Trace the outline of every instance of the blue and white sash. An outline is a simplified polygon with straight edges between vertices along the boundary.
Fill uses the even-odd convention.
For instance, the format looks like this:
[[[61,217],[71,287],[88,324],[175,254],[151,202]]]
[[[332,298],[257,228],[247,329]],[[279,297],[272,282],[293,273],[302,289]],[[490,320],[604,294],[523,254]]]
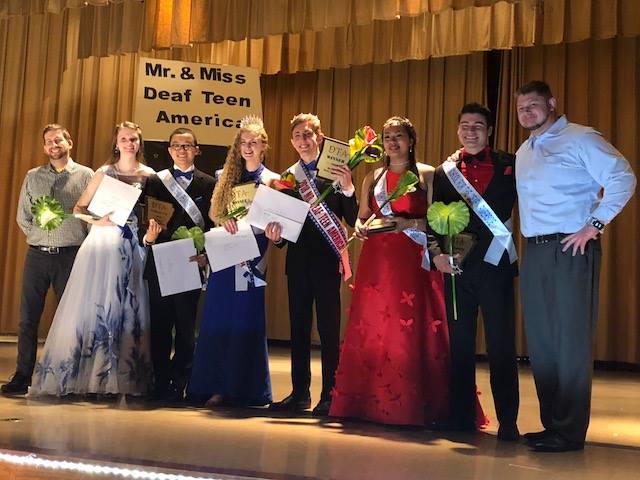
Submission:
[[[379,212],[386,217],[394,216],[390,201],[384,205],[388,198],[387,185],[387,179],[386,181],[387,172],[385,171],[380,179],[376,184],[374,188],[374,197],[378,206],[383,205],[385,206]],[[427,247],[427,236],[425,232],[414,228],[403,229],[402,233],[408,237],[423,248],[421,267],[426,270],[430,270],[430,264],[429,255]]]
[[[167,189],[189,216],[195,224],[203,228],[205,227],[204,219],[200,211],[193,200],[178,183],[168,168],[157,173],[157,175]]]
[[[457,167],[455,160],[457,156],[453,155],[442,164],[444,172],[454,188],[482,221],[492,233],[494,237],[485,254],[484,261],[496,266],[498,265],[505,249],[508,253],[511,264],[518,259],[510,228],[512,223],[511,217],[506,223],[502,222],[493,210],[484,199],[468,181]]]
[[[349,261],[347,246],[348,242],[346,229],[343,226],[338,218],[328,207],[324,201],[314,207],[313,205],[320,195],[313,178],[311,174],[304,164],[301,160],[290,168],[300,185],[298,192],[304,201],[312,205],[308,214],[316,227],[321,233],[340,261],[340,270],[345,281],[351,277],[351,269]]]

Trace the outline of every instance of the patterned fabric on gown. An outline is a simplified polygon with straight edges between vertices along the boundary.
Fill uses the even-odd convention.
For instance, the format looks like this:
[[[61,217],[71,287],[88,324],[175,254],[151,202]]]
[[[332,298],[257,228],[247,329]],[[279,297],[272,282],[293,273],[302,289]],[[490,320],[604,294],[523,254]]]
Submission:
[[[64,395],[74,393],[110,393],[143,394],[147,392],[152,376],[149,349],[149,319],[147,286],[142,277],[145,252],[138,244],[136,215],[132,214],[128,222],[129,232],[117,226],[93,226],[78,252],[67,285],[56,312],[39,361],[36,366],[28,395]],[[105,174],[141,188],[146,180],[145,176],[118,176],[113,167],[102,167]]]
[[[254,229],[261,256],[247,262],[247,268],[237,265],[211,274],[208,282],[206,300],[195,352],[191,379],[186,392],[190,399],[203,402],[215,394],[222,395],[225,402],[234,405],[257,406],[271,403],[272,399],[265,326],[265,284],[260,280],[265,278],[268,240],[262,231]],[[244,171],[241,183],[253,180],[251,172]],[[256,174],[264,174],[262,167]]]
[[[343,343],[331,408],[330,415],[340,417],[353,417],[387,424],[416,425],[422,426],[432,421],[445,419],[448,412],[449,366],[449,350],[442,274],[436,271],[427,271],[421,267],[423,247],[403,233],[388,232],[370,235],[364,243],[358,266],[350,310],[350,317]],[[391,203],[395,215],[410,218],[420,218],[426,216],[427,202],[425,191],[417,190]],[[387,171],[387,188],[390,193],[395,187],[400,175]]]

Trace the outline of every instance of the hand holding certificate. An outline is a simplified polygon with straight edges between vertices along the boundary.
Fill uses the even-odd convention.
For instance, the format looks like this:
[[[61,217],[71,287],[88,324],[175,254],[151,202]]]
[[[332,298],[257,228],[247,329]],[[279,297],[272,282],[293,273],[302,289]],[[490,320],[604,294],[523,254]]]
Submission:
[[[222,227],[214,228],[205,233],[205,247],[212,272],[216,272],[240,263],[260,256],[259,249],[251,227],[247,222],[241,220],[237,222],[238,231],[234,234],[229,233]]]
[[[114,223],[120,226],[124,226],[137,201],[141,194],[141,190],[111,177],[107,175],[104,175],[88,207],[89,212],[99,217],[110,214],[110,220]]]
[[[152,245],[152,249],[161,293],[162,297],[174,294],[198,289],[202,287],[198,264],[189,260],[191,257],[196,255],[196,249],[193,240],[190,238]]]
[[[308,203],[268,187],[264,185],[260,185],[257,191],[248,214],[246,218],[246,222],[256,227],[264,230],[268,223],[273,222],[279,223],[282,227],[282,231],[281,236],[286,239],[295,243],[298,238],[310,207]]]

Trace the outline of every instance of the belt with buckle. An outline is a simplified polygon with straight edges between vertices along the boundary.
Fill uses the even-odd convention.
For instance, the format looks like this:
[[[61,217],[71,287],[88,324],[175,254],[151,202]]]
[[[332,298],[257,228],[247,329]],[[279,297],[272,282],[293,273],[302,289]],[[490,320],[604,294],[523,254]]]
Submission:
[[[531,244],[542,244],[560,241],[568,235],[564,233],[555,233],[553,234],[540,235],[527,238],[527,242]]]
[[[64,247],[48,246],[36,246],[30,245],[30,248],[53,255],[80,248],[77,246],[68,246]]]

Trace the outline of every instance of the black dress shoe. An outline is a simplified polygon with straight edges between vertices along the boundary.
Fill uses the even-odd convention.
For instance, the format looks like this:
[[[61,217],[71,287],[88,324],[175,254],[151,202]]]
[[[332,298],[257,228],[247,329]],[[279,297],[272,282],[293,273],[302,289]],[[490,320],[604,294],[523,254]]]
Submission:
[[[562,452],[580,450],[584,449],[584,442],[579,442],[569,441],[557,433],[554,433],[536,442],[532,446],[532,450],[539,452]]]
[[[0,389],[1,393],[7,395],[23,395],[27,393],[30,382],[28,378],[23,375],[19,373],[15,373],[11,380],[7,383],[1,386]]]
[[[541,431],[525,433],[523,436],[526,442],[532,446],[536,443],[550,436],[554,433],[553,430],[546,429]]]
[[[292,393],[279,402],[274,402],[270,404],[269,409],[271,410],[278,411],[301,412],[309,409],[311,402],[310,396],[306,396],[300,397],[296,396]]]
[[[312,411],[312,415],[318,417],[328,416],[331,404],[331,400],[321,400]]]
[[[520,436],[519,431],[516,424],[511,424],[500,424],[497,435],[498,440],[503,441],[507,441],[514,442],[518,440]]]

